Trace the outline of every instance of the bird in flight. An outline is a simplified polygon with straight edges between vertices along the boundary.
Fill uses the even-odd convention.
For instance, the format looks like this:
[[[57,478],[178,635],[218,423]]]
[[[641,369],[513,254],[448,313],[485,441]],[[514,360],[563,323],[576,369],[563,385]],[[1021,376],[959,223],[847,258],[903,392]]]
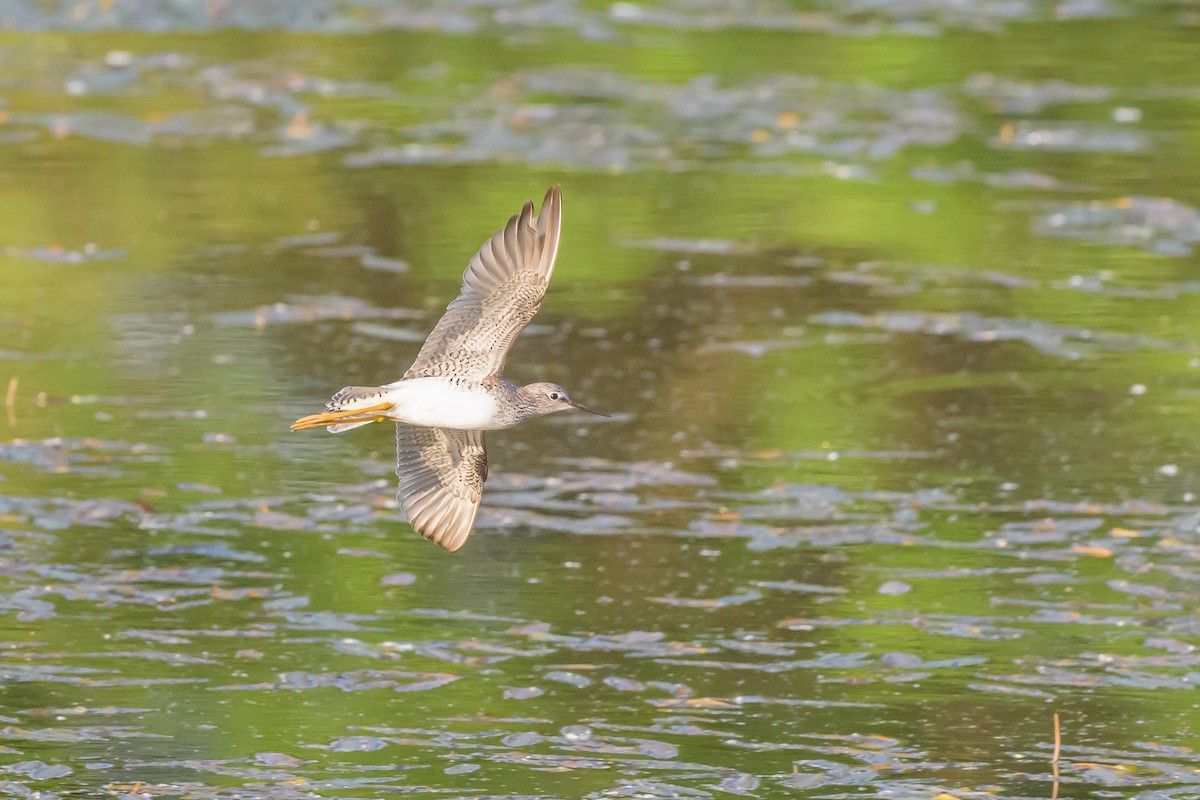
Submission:
[[[396,421],[398,496],[400,505],[416,532],[451,551],[459,550],[473,529],[488,471],[483,431],[511,427],[529,418],[574,409],[608,417],[572,401],[563,386],[545,381],[517,387],[502,376],[504,363],[513,342],[538,311],[554,269],[560,236],[562,203],[560,186],[550,188],[536,217],[532,201],[485,242],[466,267],[459,296],[452,301],[418,353],[416,360],[400,380],[381,386],[347,386],[336,393],[322,412],[302,417],[291,425],[292,431],[324,426],[334,434],[375,422]]]

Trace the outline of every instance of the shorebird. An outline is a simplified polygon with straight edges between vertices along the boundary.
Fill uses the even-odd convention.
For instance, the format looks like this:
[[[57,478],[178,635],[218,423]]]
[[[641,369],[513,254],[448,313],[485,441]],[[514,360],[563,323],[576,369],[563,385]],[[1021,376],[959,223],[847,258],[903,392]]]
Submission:
[[[302,417],[292,424],[292,431],[324,426],[334,434],[375,422],[396,421],[398,501],[415,531],[452,552],[460,549],[473,529],[488,471],[483,431],[511,427],[529,418],[573,409],[606,416],[572,401],[563,386],[545,381],[518,387],[501,376],[505,361],[513,342],[538,311],[555,266],[561,227],[561,188],[549,188],[536,219],[531,201],[483,244],[464,271],[461,290],[427,338],[413,364],[400,380],[381,386],[347,386],[336,393],[323,412]]]

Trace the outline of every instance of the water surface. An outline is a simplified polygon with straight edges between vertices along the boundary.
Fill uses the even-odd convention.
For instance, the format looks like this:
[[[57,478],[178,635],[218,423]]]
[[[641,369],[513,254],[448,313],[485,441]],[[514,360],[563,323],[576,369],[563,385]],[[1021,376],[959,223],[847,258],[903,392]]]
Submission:
[[[1200,795],[1197,747],[1200,375],[1199,17],[1187,5],[1116,2],[710,4],[358,3],[177,4],[121,1],[101,4],[9,3],[0,22],[0,386],[10,399],[0,425],[1,792],[13,796],[368,798],[421,793],[445,797],[1050,797],[1054,713],[1062,718],[1061,796],[1160,799]],[[377,384],[402,374],[448,300],[471,253],[508,216],[556,182],[565,188],[565,229],[554,286],[507,367],[514,381],[554,380],[613,419],[561,415],[489,435],[491,475],[476,534],[453,556],[414,536],[395,505],[391,432],[380,426],[337,437],[286,430],[343,384]]]

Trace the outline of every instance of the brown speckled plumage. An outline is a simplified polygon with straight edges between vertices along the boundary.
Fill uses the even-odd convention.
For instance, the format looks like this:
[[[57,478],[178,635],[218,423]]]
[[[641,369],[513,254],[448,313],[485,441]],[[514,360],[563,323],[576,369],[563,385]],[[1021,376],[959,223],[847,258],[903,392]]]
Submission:
[[[483,432],[421,427],[397,423],[397,474],[399,481],[398,499],[412,526],[421,534],[451,551],[458,550],[466,540],[473,527],[480,503],[487,472],[487,463]]]
[[[464,272],[461,290],[433,330],[404,378],[449,377],[469,383],[481,383],[499,394],[517,393],[517,388],[500,377],[509,349],[539,308],[554,269],[561,226],[561,189],[556,186],[548,190],[537,218],[530,201],[480,248]],[[486,453],[482,432],[397,425],[398,499],[415,531],[450,550],[458,550],[470,534],[479,508],[486,471]],[[502,402],[501,407],[513,412],[512,425],[520,419],[514,404]]]
[[[534,219],[534,205],[529,202],[482,246],[465,270],[460,294],[449,306],[424,344],[404,378],[451,376],[473,382],[500,375],[509,350],[519,334],[534,317],[542,301],[554,268],[561,223],[561,192],[558,186],[547,191],[540,214]]]
[[[452,551],[462,546],[473,529],[488,469],[483,430],[510,427],[527,418],[569,410],[590,410],[570,400],[564,388],[554,383],[538,383],[517,387],[503,378],[502,371],[510,347],[538,310],[554,270],[561,227],[562,205],[560,187],[551,187],[536,218],[530,202],[480,247],[464,273],[459,296],[451,302],[402,380],[379,387],[351,386],[338,391],[322,413],[305,416],[293,423],[294,431],[323,426],[334,434],[384,420],[396,421],[398,500],[416,532]]]

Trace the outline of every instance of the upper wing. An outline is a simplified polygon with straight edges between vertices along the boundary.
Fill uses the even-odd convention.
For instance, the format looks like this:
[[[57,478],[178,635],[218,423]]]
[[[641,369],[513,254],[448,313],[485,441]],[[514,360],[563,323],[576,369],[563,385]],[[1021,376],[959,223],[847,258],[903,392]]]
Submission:
[[[536,314],[553,272],[561,229],[561,188],[556,185],[548,190],[539,214],[534,218],[534,206],[530,201],[480,248],[465,271],[459,296],[452,302],[429,336],[404,378],[449,376],[478,380],[500,373],[509,349],[521,331]]]
[[[485,445],[482,431],[431,428],[397,424],[397,475],[399,479],[398,499],[413,528],[425,538],[430,539],[451,551],[459,549],[471,533],[480,504],[487,468]]]

